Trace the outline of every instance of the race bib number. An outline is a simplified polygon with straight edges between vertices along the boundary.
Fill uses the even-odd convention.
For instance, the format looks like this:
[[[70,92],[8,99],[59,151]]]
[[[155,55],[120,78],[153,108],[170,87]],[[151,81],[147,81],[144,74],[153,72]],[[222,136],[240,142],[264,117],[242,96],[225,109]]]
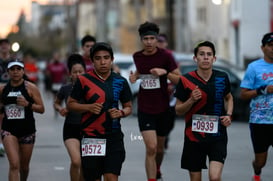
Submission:
[[[205,115],[194,114],[192,118],[192,131],[198,132],[209,133],[217,133],[218,131],[218,124],[219,116]]]
[[[82,156],[105,156],[106,154],[106,139],[88,138],[84,138],[83,137],[81,146],[82,150]]]
[[[5,106],[5,110],[7,118],[8,119],[24,119],[25,117],[25,113],[24,108],[23,106],[19,106],[15,104],[10,104]]]
[[[160,88],[160,82],[159,77],[155,76],[151,74],[143,74],[141,75],[140,76],[141,81],[142,79],[141,83],[141,87],[144,89],[155,89]]]

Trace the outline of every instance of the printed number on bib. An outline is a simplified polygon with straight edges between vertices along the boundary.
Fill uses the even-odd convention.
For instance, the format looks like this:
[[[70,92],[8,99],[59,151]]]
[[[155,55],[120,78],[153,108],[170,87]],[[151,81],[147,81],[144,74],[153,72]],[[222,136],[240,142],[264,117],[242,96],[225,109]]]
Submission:
[[[194,114],[192,118],[192,131],[198,132],[209,133],[217,133],[218,131],[218,122],[219,118],[218,116],[208,115],[204,115]]]
[[[141,74],[140,77],[141,81],[142,79],[141,83],[141,87],[144,89],[155,89],[160,88],[160,82],[159,77],[155,76],[151,74]]]
[[[5,106],[5,110],[7,117],[7,119],[24,119],[25,117],[25,113],[24,108],[23,106],[19,106],[15,104],[10,104]]]
[[[82,156],[105,156],[106,152],[106,139],[88,138],[84,138],[83,137],[81,146],[82,152]]]

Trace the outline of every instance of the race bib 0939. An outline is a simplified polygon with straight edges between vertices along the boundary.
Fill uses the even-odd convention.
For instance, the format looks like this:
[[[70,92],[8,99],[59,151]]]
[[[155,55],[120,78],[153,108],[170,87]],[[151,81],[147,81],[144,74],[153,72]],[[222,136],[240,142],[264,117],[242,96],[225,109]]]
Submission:
[[[192,131],[198,132],[211,133],[217,133],[218,131],[218,124],[219,116],[209,115],[204,115],[194,114],[192,117]]]

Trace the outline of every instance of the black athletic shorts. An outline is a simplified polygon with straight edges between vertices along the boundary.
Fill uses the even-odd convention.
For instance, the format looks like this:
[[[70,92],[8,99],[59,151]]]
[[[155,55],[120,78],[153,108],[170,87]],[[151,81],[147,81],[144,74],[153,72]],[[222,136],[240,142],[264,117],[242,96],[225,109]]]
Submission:
[[[206,159],[208,155],[209,161],[216,161],[220,162],[224,164],[227,154],[227,139],[223,139],[221,140],[217,140],[209,142],[201,142],[203,143],[197,142],[185,141],[181,160],[181,168],[189,170],[191,172],[199,172],[203,169],[207,169],[206,163]]]
[[[256,124],[250,123],[249,128],[250,126],[250,131],[253,148],[255,153],[260,153],[267,152],[270,145],[273,146],[273,125],[271,124]]]
[[[94,181],[101,178],[103,174],[107,173],[111,173],[116,175],[120,175],[122,165],[125,159],[125,151],[123,137],[123,133],[115,133],[110,136],[112,137],[107,137],[106,146],[106,156],[89,156],[81,157],[82,163],[83,174],[86,181]]]
[[[155,130],[158,136],[167,136],[167,133],[168,135],[170,129],[167,127],[169,127],[168,123],[169,119],[168,118],[169,114],[169,110],[166,110],[168,111],[162,113],[156,114],[149,114],[138,111],[138,122],[140,131]]]
[[[80,140],[81,140],[80,128],[80,124],[74,124],[64,123],[63,130],[63,141],[68,140],[66,139],[74,138]]]

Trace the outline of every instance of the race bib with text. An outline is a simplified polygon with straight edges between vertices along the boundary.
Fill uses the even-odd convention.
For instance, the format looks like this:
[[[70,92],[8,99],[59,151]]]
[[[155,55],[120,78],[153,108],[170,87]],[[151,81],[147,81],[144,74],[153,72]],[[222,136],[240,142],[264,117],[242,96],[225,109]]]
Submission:
[[[151,74],[141,74],[140,77],[141,81],[142,79],[141,83],[141,87],[144,89],[155,89],[160,88],[160,81],[158,76],[155,76]]]
[[[10,104],[5,106],[5,110],[7,118],[8,119],[24,119],[25,117],[25,113],[24,108],[23,106],[19,106],[15,104]]]
[[[209,115],[205,115],[193,114],[192,119],[192,131],[198,132],[209,133],[217,133],[218,131],[218,124],[219,116]]]
[[[82,156],[105,156],[106,154],[106,139],[90,138],[83,138],[82,141],[81,146],[82,152]]]

